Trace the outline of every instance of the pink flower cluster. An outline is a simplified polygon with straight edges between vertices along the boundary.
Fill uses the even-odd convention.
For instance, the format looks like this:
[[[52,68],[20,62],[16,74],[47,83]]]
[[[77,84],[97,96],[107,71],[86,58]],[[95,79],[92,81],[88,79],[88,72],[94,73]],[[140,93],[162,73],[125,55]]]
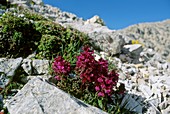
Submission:
[[[71,70],[70,63],[66,61],[60,56],[59,55],[56,59],[55,57],[54,63],[53,61],[52,67],[54,71],[56,74],[55,78],[58,80],[62,79],[61,78],[61,76],[66,75],[68,75],[69,74]]]
[[[97,72],[96,68],[98,65],[96,61],[92,55],[94,52],[89,49],[91,48],[85,47],[83,49],[84,52],[81,53],[81,55],[77,56],[76,69],[78,74],[80,74],[80,78],[81,78],[83,83],[88,82],[94,82],[98,74],[98,70]]]
[[[83,51],[79,56],[77,56],[76,68],[75,68],[77,73],[80,75],[80,79],[82,79],[82,83],[85,84],[85,83],[89,83],[93,84],[94,88],[98,94],[98,96],[104,97],[105,96],[111,96],[113,92],[116,92],[112,89],[115,87],[115,89],[118,81],[118,75],[113,69],[110,73],[108,70],[108,62],[105,60],[101,58],[97,61],[95,59],[93,55],[94,53],[89,47],[85,47],[84,46]],[[58,56],[55,60],[52,65],[52,67],[56,75],[55,78],[58,80],[62,80],[65,78],[62,76],[68,76],[71,70],[70,63],[66,61],[60,56]],[[124,90],[123,88],[121,92],[125,91]]]
[[[116,86],[116,85],[118,81],[118,75],[113,69],[109,74],[108,67],[108,62],[100,57],[99,61],[96,61],[93,55],[94,53],[95,52],[91,51],[89,47],[84,47],[83,49],[84,53],[83,51],[78,57],[77,55],[76,69],[79,74],[80,74],[80,78],[82,79],[82,83],[86,83],[90,82],[94,83],[95,89],[98,93],[98,96],[100,96],[104,97],[106,95],[110,96],[113,92],[113,87]]]

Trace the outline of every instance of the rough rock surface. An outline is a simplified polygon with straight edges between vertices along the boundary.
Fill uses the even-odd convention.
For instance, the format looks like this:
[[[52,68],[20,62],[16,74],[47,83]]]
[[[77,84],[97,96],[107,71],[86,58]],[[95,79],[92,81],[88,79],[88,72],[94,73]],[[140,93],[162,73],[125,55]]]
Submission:
[[[22,63],[22,65],[21,65],[25,72],[29,75],[41,75],[48,74],[49,64],[49,60],[43,60],[33,59],[35,60],[28,59],[24,59]]]
[[[114,34],[113,32],[104,32],[106,33],[100,32],[95,32],[88,34],[92,41],[90,41],[101,48],[99,49],[101,49],[106,52],[107,52],[112,55],[118,54],[121,53],[121,50],[123,46],[125,43],[125,42],[121,35]]]
[[[16,70],[18,69],[21,64],[23,59],[22,58],[12,59],[0,58],[0,88],[4,88],[10,81],[10,77],[11,79],[15,74]]]
[[[101,111],[101,110],[86,104],[79,100],[73,97],[59,89],[45,81],[45,80],[39,78],[35,78],[31,80],[22,88],[22,90],[18,93],[11,99],[7,105],[8,109],[11,114],[55,114],[106,114],[105,112]]]
[[[48,74],[49,64],[49,60],[40,60],[36,59],[32,61],[33,71],[34,69],[34,74],[39,74],[40,75],[44,74]]]
[[[164,57],[170,60],[170,58],[168,58],[170,54],[170,20],[164,20],[166,21],[151,23],[143,23],[135,25],[133,25],[121,30],[118,30],[117,33],[120,33],[127,37],[129,39],[125,41],[132,40],[130,39],[138,40],[142,43],[143,43],[145,47],[150,48],[159,53],[161,53],[161,55],[166,56]]]

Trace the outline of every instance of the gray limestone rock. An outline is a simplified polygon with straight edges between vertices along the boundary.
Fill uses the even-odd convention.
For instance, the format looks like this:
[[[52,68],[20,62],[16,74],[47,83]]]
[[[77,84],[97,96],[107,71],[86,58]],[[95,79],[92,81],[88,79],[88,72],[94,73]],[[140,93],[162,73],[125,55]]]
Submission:
[[[170,106],[170,101],[166,100],[168,101],[165,101],[159,104],[159,108],[162,110],[166,109],[168,106],[169,104]]]
[[[161,114],[157,111],[156,111],[154,107],[148,107],[147,112],[146,114]]]
[[[106,114],[106,113],[99,109],[84,103],[81,101],[71,96],[63,91],[52,85],[46,81],[40,78],[35,78],[31,80],[7,103],[7,107],[10,113],[13,114],[57,114]]]
[[[37,59],[33,60],[29,59],[24,59],[22,63],[22,67],[27,74],[30,75],[36,75],[34,74],[39,75],[41,75],[48,74],[49,66],[49,60],[41,60]]]
[[[20,57],[21,58],[13,59],[0,58],[0,87],[3,88],[9,83],[11,77],[12,78],[15,74],[16,70],[20,67],[21,64],[23,59]]]
[[[50,78],[54,77],[50,75],[30,75],[32,76],[28,76],[21,78],[21,82],[26,84],[28,81],[33,79],[37,77],[42,78],[48,80],[50,80]],[[53,81],[56,82],[56,81],[57,80]]]
[[[40,60],[36,59],[32,61],[33,71],[34,69],[34,74],[42,75],[43,74],[48,74],[49,66],[49,60]]]
[[[134,63],[136,64],[141,62],[141,57],[140,59],[141,53],[143,50],[143,48],[141,44],[132,44],[134,45],[130,44],[132,45],[128,44],[130,45],[124,45],[122,49],[121,48],[122,52],[122,55],[121,53],[119,57],[123,62]]]
[[[88,34],[90,38],[91,42],[95,43],[95,45],[99,46],[102,50],[106,52],[112,54],[110,55],[114,55],[122,52],[121,51],[121,50],[123,46],[125,43],[125,42],[122,36],[117,34],[114,34],[114,32],[104,32],[106,33],[98,32],[94,32],[89,34]]]

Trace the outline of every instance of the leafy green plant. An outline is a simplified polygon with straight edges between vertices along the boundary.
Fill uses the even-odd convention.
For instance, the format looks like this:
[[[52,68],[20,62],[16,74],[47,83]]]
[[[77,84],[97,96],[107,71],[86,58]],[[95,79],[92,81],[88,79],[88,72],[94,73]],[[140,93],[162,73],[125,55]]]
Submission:
[[[51,58],[56,56],[56,55],[60,50],[60,46],[62,42],[59,40],[61,39],[56,36],[49,35],[47,34],[48,35],[43,35],[40,41],[40,45],[38,47],[37,53],[36,57],[40,59],[46,58],[47,59],[51,59]]]
[[[7,7],[3,5],[0,4],[0,9],[5,10],[7,9]]]
[[[39,45],[37,51],[37,53],[36,57],[39,58],[43,59],[41,58],[51,59],[59,55],[64,57],[64,59],[68,60],[72,65],[75,64],[75,56],[81,51],[79,51],[82,46],[86,44],[88,44],[88,37],[84,34],[74,29],[70,28],[65,28],[60,25],[55,23],[51,21],[39,21],[35,23],[36,27],[36,30],[40,32],[42,35],[42,37]]]
[[[6,12],[0,19],[0,50],[3,50],[0,52],[0,56],[7,57],[18,57],[20,56],[25,57],[32,53],[37,47],[36,43],[39,42],[40,38],[41,38],[41,34],[37,31],[36,30],[34,25],[29,19],[21,17],[20,16],[15,14],[16,13]]]
[[[42,59],[46,58],[47,59],[51,59],[57,56],[58,55],[63,55],[64,58],[73,64],[75,64],[75,59],[71,59],[74,58],[78,53],[79,55],[79,50],[81,47],[89,42],[88,39],[87,35],[86,35],[82,33],[77,30],[70,28],[72,27],[65,28],[60,25],[49,20],[38,14],[25,9],[23,10],[16,10],[9,12],[6,13],[1,17],[0,22],[0,48],[2,51],[0,52],[0,56],[5,57],[20,57],[18,56],[26,57],[30,54],[36,51],[37,53],[36,58]]]

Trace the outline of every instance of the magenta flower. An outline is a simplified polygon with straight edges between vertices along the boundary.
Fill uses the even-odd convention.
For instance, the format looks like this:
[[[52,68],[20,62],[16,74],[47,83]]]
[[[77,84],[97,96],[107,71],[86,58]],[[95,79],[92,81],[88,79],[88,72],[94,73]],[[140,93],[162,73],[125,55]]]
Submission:
[[[118,81],[118,77],[119,75],[113,69],[110,73],[108,70],[108,62],[105,60],[101,58],[97,61],[95,60],[93,55],[94,53],[90,48],[86,46],[87,47],[83,47],[83,51],[85,52],[81,52],[81,53],[78,57],[77,55],[76,70],[78,74],[79,74],[83,84],[86,83],[90,83],[94,84],[94,89],[98,92],[98,96],[99,96],[103,97],[107,95],[108,96],[112,96],[110,95],[114,92],[112,88],[115,87]]]
[[[105,89],[106,87],[107,86],[103,83],[100,85],[102,89]]]
[[[110,84],[113,82],[111,79],[107,79],[106,78],[105,83],[109,85]]]
[[[80,79],[81,78],[83,83],[90,82],[94,82],[96,80],[97,76],[96,65],[97,67],[97,61],[95,60],[93,55],[91,54],[95,53],[89,49],[91,48],[87,47],[85,47],[83,48],[84,52],[82,52],[78,57],[77,55],[76,70],[79,75],[80,75]]]
[[[107,94],[111,93],[111,90],[109,89],[105,89],[105,93]]]
[[[100,97],[104,97],[106,95],[102,92],[99,92],[98,95]]]
[[[104,80],[100,77],[96,80],[100,83],[104,82],[102,81]]]
[[[54,71],[57,76],[55,76],[55,79],[60,80],[61,79],[60,76],[64,75],[68,75],[69,74],[71,70],[70,63],[66,61],[60,56],[58,56],[58,57],[54,59],[54,61],[52,65],[52,67]]]
[[[97,85],[95,88],[96,91],[99,91],[100,89],[99,85],[98,87]]]
[[[61,80],[60,76],[55,76],[54,78],[59,81],[60,80]]]

